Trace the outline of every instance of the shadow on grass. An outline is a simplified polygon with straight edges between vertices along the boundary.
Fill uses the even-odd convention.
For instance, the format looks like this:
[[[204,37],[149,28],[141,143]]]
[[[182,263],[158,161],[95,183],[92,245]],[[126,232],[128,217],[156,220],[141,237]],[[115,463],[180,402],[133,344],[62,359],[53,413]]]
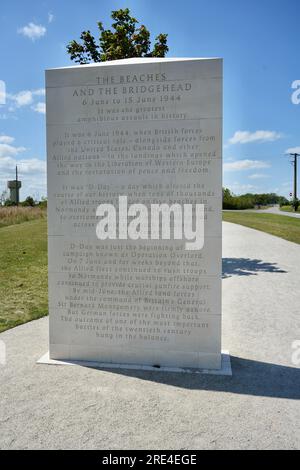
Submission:
[[[276,273],[286,273],[287,271],[283,270],[278,267],[276,263],[264,262],[258,259],[240,258],[222,258],[222,277],[223,279],[234,276],[245,276],[256,275],[261,272]]]
[[[130,369],[101,369],[109,372],[125,376],[153,382],[184,389],[225,392],[243,395],[290,399],[296,400],[300,399],[300,369],[295,367],[291,367],[262,362],[231,356],[232,376],[223,376],[205,375],[167,372],[134,370]]]

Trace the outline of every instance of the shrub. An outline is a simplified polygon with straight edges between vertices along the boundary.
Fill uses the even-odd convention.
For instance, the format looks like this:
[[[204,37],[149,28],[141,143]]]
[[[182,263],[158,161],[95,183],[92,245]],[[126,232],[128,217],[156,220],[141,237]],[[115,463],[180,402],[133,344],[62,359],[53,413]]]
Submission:
[[[26,200],[22,202],[21,205],[25,207],[29,206],[34,207],[36,204],[34,200],[31,196],[29,196],[25,199]]]

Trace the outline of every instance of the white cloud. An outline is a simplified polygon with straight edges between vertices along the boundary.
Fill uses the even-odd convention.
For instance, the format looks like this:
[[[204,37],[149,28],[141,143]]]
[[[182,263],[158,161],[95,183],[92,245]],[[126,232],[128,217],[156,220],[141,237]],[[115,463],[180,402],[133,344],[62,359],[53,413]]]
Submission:
[[[46,172],[46,162],[37,158],[32,158],[28,159],[22,159],[15,162],[18,164],[19,171],[24,174],[28,174],[32,175],[32,174],[36,175],[37,173],[41,174],[45,174]]]
[[[5,135],[0,135],[0,143],[6,144],[10,144],[15,141],[14,137],[9,136]]]
[[[240,160],[228,163],[224,163],[223,167],[225,172],[226,171],[237,171],[254,169],[269,168],[270,164],[264,161],[259,160],[255,160],[243,159],[245,160]]]
[[[33,41],[42,37],[46,34],[46,29],[47,28],[42,25],[38,25],[32,22],[29,22],[28,24],[23,27],[18,29],[18,33],[24,35],[24,36],[29,38]]]
[[[33,106],[32,107],[33,110],[41,114],[45,114],[46,110],[46,106],[44,102],[39,102],[37,103]]]
[[[45,96],[45,88],[39,88],[41,89],[36,89],[32,91],[32,94],[35,96]]]
[[[16,147],[12,145],[5,143],[0,143],[0,156],[1,158],[6,157],[15,156],[25,151],[27,149],[24,147]]]
[[[281,138],[282,134],[279,133],[274,131],[262,130],[258,130],[254,132],[246,131],[236,131],[234,135],[229,139],[229,143],[232,144],[242,144],[256,142],[270,142],[275,141]]]
[[[250,184],[242,184],[238,182],[234,182],[234,183],[226,185],[225,186],[229,188],[234,194],[243,194],[247,193],[256,192],[258,189],[258,187]]]
[[[290,148],[285,151],[285,154],[296,153],[300,153],[300,146],[296,147]]]
[[[44,113],[42,102],[34,102],[39,97],[45,96],[45,88],[38,88],[40,89],[28,90],[23,90],[15,94],[7,94],[7,98],[9,103],[10,103],[8,109],[10,112],[14,112],[16,108],[19,108],[27,106],[32,105],[31,108],[36,111],[40,113]]]
[[[32,103],[33,101],[33,99],[32,92],[28,90],[24,90],[14,95],[11,95],[12,100],[14,101],[17,107],[20,107],[28,105]]]
[[[270,178],[270,175],[265,174],[261,173],[255,173],[248,176],[249,179],[259,179]]]
[[[11,173],[15,168],[16,165],[18,165],[20,175],[26,175],[37,176],[37,174],[41,175],[42,174],[46,174],[46,162],[37,158],[28,158],[16,159],[9,156],[0,157],[0,165],[1,179],[7,173],[7,178],[4,178],[5,180],[10,177],[11,177]]]
[[[50,12],[48,14],[48,23],[52,23],[54,19],[54,15]]]

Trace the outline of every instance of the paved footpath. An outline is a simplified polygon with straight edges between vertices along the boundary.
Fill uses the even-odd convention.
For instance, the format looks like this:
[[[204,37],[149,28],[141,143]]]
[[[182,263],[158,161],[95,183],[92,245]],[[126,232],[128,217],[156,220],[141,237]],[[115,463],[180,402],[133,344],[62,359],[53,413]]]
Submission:
[[[256,448],[261,449],[300,448],[300,368],[292,363],[292,342],[300,339],[299,314],[300,246],[258,231],[224,222],[223,317],[223,347],[231,352],[233,377],[123,370],[99,370],[76,366],[59,366],[37,365],[36,361],[47,349],[48,319],[44,318],[13,329],[0,335],[0,339],[7,344],[7,365],[0,368],[0,449],[71,449],[129,449],[133,448],[176,449],[201,449]]]
[[[261,209],[256,212],[264,213],[268,213],[280,215],[296,218],[300,218],[300,213],[290,212],[281,211],[279,207],[280,206],[275,206],[265,209]]]

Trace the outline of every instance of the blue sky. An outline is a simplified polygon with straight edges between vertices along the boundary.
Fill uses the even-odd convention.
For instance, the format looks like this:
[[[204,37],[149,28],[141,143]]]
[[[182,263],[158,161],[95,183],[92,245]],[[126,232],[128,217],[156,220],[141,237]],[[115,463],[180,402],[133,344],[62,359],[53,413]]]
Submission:
[[[292,82],[300,80],[299,43],[299,26],[300,4],[299,0],[161,0],[110,1],[106,0],[34,0],[5,0],[1,2],[0,19],[0,79],[6,85],[6,103],[0,106],[0,194],[5,189],[7,179],[13,179],[15,161],[19,162],[22,183],[21,200],[30,194],[38,198],[46,194],[45,157],[44,70],[48,68],[71,65],[65,46],[72,39],[78,39],[82,30],[89,29],[97,35],[96,21],[102,20],[106,27],[110,26],[110,13],[112,9],[129,7],[133,15],[150,29],[153,37],[162,31],[169,34],[169,57],[224,57],[224,184],[237,194],[248,192],[275,192],[288,196],[292,188],[292,167],[285,153],[288,149],[300,149],[300,104],[292,104]]]

